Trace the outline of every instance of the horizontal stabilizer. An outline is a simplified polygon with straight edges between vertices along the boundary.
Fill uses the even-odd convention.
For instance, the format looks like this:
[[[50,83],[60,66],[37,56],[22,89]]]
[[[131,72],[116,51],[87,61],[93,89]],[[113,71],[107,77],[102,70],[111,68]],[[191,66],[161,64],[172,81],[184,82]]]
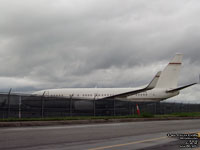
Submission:
[[[189,84],[178,88],[166,91],[167,92],[174,92],[179,91],[186,88],[194,85],[198,83],[191,83],[193,84]]]

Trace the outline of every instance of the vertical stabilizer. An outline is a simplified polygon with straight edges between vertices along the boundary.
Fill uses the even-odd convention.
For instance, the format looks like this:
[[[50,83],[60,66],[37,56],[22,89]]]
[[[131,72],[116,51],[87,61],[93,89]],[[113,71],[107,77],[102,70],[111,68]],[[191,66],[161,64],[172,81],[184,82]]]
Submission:
[[[180,69],[182,61],[183,54],[176,54],[175,56],[169,63],[162,72],[158,81],[156,88],[176,88],[178,83],[178,79],[180,71]]]
[[[160,70],[155,76],[153,79],[146,88],[147,89],[151,89],[155,88],[158,82],[161,72]]]

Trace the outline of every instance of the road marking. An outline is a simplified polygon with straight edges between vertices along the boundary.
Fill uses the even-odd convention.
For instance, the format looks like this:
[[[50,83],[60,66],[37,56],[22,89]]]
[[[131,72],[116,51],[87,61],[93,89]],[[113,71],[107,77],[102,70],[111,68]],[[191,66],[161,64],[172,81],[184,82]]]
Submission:
[[[144,140],[132,142],[121,144],[111,145],[109,146],[99,147],[88,149],[89,150],[99,150],[111,148],[124,146],[136,144],[141,143],[155,141],[167,138],[167,136],[163,136],[163,137],[156,138]]]

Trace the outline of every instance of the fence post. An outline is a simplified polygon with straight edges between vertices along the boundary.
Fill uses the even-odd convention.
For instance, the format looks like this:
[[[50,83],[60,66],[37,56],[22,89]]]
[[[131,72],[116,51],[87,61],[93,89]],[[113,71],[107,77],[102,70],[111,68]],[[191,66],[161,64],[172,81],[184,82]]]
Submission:
[[[128,103],[129,115],[132,115],[131,110],[131,108],[130,103],[131,103],[129,99]]]
[[[44,115],[44,96],[46,91],[45,90],[41,98],[41,116],[43,119]]]
[[[93,107],[93,115],[96,116],[96,99],[95,101],[97,94],[94,94]]]
[[[113,112],[115,114],[113,114],[115,117],[116,113],[115,110],[116,112],[115,108],[116,110],[115,105],[115,97],[113,100]]]
[[[72,116],[72,100],[73,94],[71,94],[70,97],[70,116]]]
[[[10,96],[12,88],[11,87],[8,93],[8,107],[7,114],[7,118],[9,118],[10,114]]]
[[[21,95],[19,95],[19,119],[21,119]]]
[[[200,104],[198,104],[198,112],[200,112]]]

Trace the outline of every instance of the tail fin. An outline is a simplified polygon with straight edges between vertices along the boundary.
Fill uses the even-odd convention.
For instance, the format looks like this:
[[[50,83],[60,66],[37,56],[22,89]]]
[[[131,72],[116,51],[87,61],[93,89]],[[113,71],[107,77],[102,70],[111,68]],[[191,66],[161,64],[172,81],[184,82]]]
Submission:
[[[157,71],[157,74],[155,76],[146,88],[146,89],[150,90],[148,89],[152,89],[155,88],[158,82],[161,72],[160,70],[158,73]]]
[[[175,56],[169,63],[162,72],[158,81],[156,88],[177,88],[179,73],[180,73],[180,69],[182,61],[183,54],[176,54]]]

